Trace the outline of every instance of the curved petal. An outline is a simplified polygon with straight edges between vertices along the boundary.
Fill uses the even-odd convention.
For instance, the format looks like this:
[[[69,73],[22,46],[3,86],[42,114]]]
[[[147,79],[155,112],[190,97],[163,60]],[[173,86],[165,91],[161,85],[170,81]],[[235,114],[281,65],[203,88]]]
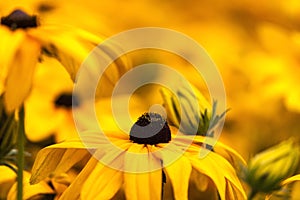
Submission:
[[[76,75],[77,71],[81,64],[89,53],[89,51],[97,44],[104,40],[96,36],[92,37],[90,36],[86,39],[90,39],[94,40],[90,42],[82,41],[84,39],[77,36],[74,31],[77,30],[73,27],[61,26],[44,26],[37,29],[33,29],[29,31],[29,34],[36,38],[40,40],[42,44],[45,51],[44,53],[49,56],[57,58],[63,65],[70,74],[72,79],[75,80]],[[91,43],[95,43],[95,45],[91,45]]]
[[[34,185],[30,185],[29,183],[30,173],[24,171],[23,190],[24,192],[23,199],[30,199],[30,198],[40,194],[55,194],[55,193],[47,183],[43,181],[38,184]],[[7,197],[8,200],[13,200],[17,199],[17,184],[16,182],[10,190]]]
[[[148,150],[147,146],[142,145],[138,144],[133,144],[128,150],[128,152],[146,155],[144,156],[136,155],[135,158],[131,155],[129,156],[125,155],[125,169],[130,169],[130,172],[124,172],[124,187],[126,199],[131,200],[141,200],[139,199],[148,200],[160,200],[162,193],[162,170],[158,170],[152,171],[154,166],[160,165],[161,161],[153,157],[152,154],[148,154]],[[145,170],[149,168],[149,171]],[[134,171],[136,168],[136,172]]]
[[[0,43],[0,59],[1,57],[0,66],[0,93],[2,93],[3,92],[4,82],[5,79],[11,63],[16,52],[19,47],[24,39],[25,35],[23,31],[15,31],[13,32],[6,28],[0,27],[0,36],[1,34]]]
[[[286,185],[296,181],[300,181],[300,174],[296,174],[298,175],[295,175],[284,180],[281,184],[282,185]]]
[[[82,142],[74,140],[74,141],[65,142],[58,144],[53,145],[40,150],[37,156],[32,169],[32,175],[30,179],[30,183],[33,184],[37,183],[45,178],[51,174],[66,172],[69,169],[75,164],[83,158],[90,155],[86,148]]]
[[[226,199],[234,199],[241,200],[246,199],[244,195],[241,195],[243,194],[237,191],[239,191],[230,181],[226,180]]]
[[[245,166],[247,165],[246,161],[244,159],[240,154],[230,147],[220,142],[217,142],[214,147],[214,152],[220,155],[230,162],[235,169],[238,170],[244,165]]]
[[[97,164],[99,161],[93,157],[92,156],[86,165],[78,175],[72,183],[65,191],[62,195],[61,194],[60,200],[80,199],[80,193],[82,189],[84,183],[89,176],[95,168]]]
[[[180,158],[171,164],[167,166],[164,166],[164,169],[169,177],[172,184],[174,197],[178,200],[183,200],[188,199],[188,193],[189,181],[192,169],[192,166],[190,162],[186,157],[182,156]],[[170,157],[174,157],[170,154],[174,154],[174,152],[170,151],[161,151],[165,153],[163,153],[163,162]]]
[[[209,152],[206,157],[200,159],[199,160],[198,155],[192,154],[187,154],[189,158],[191,161],[193,168],[211,178],[215,184],[222,200],[225,199],[226,195],[227,188],[226,187],[226,183],[227,179],[229,181],[235,186],[236,190],[234,190],[246,199],[246,195],[242,186],[238,178],[234,169],[226,159],[215,153],[211,152]],[[204,149],[203,149],[203,151],[209,151]]]
[[[121,187],[123,183],[123,172],[116,170],[102,164],[102,163],[98,162],[95,168],[89,176],[83,185],[81,196],[82,199],[96,199],[107,200],[112,198],[117,192]]]
[[[6,89],[4,98],[7,112],[11,112],[19,107],[23,102],[28,95],[30,91],[32,83],[35,68],[39,58],[41,49],[40,44],[35,40],[29,37],[27,37],[22,43],[16,53],[9,70],[7,76],[5,85]]]

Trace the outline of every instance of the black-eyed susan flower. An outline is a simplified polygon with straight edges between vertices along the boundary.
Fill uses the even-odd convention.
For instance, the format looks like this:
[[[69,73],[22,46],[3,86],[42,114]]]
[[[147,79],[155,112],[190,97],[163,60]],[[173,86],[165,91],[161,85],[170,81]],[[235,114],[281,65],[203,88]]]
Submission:
[[[246,199],[245,194],[237,175],[234,166],[236,162],[243,163],[243,159],[233,150],[220,143],[216,144],[213,151],[203,148],[203,141],[210,141],[201,136],[188,136],[181,133],[174,127],[169,127],[166,121],[159,114],[151,113],[144,113],[132,127],[129,136],[121,132],[105,132],[103,136],[100,133],[91,131],[83,133],[84,137],[83,142],[80,140],[71,140],[42,149],[39,153],[32,170],[31,184],[37,183],[50,175],[54,175],[68,170],[77,162],[89,154],[88,150],[92,150],[94,155],[66,191],[62,194],[61,199],[112,199],[120,191],[124,191],[126,199],[161,199],[163,192],[163,184],[165,179],[171,182],[175,199],[188,199],[189,182],[194,179],[190,176],[192,172],[204,178],[200,181],[194,181],[200,190],[206,190],[210,187],[214,187],[217,192],[214,196],[223,199]],[[208,151],[207,156],[203,158],[199,158],[199,151]]]
[[[74,80],[76,74],[76,70],[88,52],[87,45],[97,45],[101,40],[97,37],[84,31],[65,26],[55,26],[40,24],[37,16],[28,14],[20,9],[16,9],[9,14],[1,17],[0,33],[1,37],[0,53],[1,59],[1,77],[5,77],[5,86],[4,90],[5,94],[5,102],[7,111],[11,111],[19,107],[28,95],[31,88],[32,77],[33,77],[36,65],[42,59],[41,57],[42,53],[46,55],[54,56],[64,65]]]
[[[1,35],[0,43],[1,69],[1,86],[5,101],[6,109],[9,113],[20,106],[28,95],[32,86],[32,81],[37,63],[43,60],[46,56],[55,58],[63,65],[70,75],[73,81],[75,80],[77,72],[81,64],[88,55],[90,51],[100,43],[103,39],[93,34],[81,29],[66,25],[51,24],[44,21],[40,20],[39,16],[29,14],[20,9],[16,9],[9,14],[1,17],[0,35]],[[128,63],[124,63],[122,59],[119,59],[109,73],[113,72],[126,71]],[[114,48],[110,46],[106,46],[99,49],[108,57],[114,53]],[[112,75],[110,76],[105,76],[108,86],[116,82],[110,79],[116,76]],[[98,68],[95,63],[90,63],[95,65],[94,68]]]
[[[38,66],[33,81],[32,90],[25,102],[25,107],[26,111],[25,116],[25,125],[26,135],[29,140],[33,142],[37,142],[45,139],[54,136],[55,141],[62,141],[70,137],[75,137],[77,134],[72,116],[72,95],[73,83],[70,78],[68,73],[53,59],[49,59]],[[73,106],[74,110],[80,107],[80,103],[79,101]],[[42,80],[55,80],[50,84]]]

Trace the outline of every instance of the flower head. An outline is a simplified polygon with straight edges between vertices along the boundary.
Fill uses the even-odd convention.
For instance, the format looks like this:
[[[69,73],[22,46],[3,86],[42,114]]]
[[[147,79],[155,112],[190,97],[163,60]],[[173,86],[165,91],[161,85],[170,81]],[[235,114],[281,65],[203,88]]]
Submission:
[[[81,29],[66,25],[51,24],[40,20],[39,16],[28,14],[20,9],[16,9],[8,15],[1,17],[0,34],[0,57],[2,58],[0,64],[0,79],[1,89],[0,93],[4,93],[5,106],[6,111],[10,112],[20,107],[30,92],[32,86],[32,82],[36,67],[38,62],[41,62],[46,59],[45,56],[57,59],[65,68],[74,82],[77,72],[81,64],[88,55],[91,50],[104,40],[102,38]],[[111,65],[113,69],[108,72],[115,71],[125,71],[129,65],[124,59],[120,59]],[[115,45],[111,45],[99,50],[104,55],[109,56],[115,52]],[[106,76],[106,82],[108,86],[114,83],[112,76]],[[93,68],[97,68],[96,64]]]
[[[182,84],[180,88],[179,86],[175,95],[166,89],[161,89],[161,92],[168,115],[168,119],[170,124],[180,129],[181,132],[192,135],[194,134],[201,135],[213,136],[213,130],[218,123],[221,118],[225,115],[226,111],[219,115],[216,114],[217,101],[214,101],[212,105],[208,102],[201,92],[194,88],[190,90]],[[196,109],[194,105],[195,102],[199,102],[199,110]]]
[[[231,199],[237,197],[245,199],[244,191],[239,181],[233,164],[230,159],[226,161],[225,157],[230,157],[243,163],[243,161],[234,151],[220,143],[216,143],[214,151],[203,148],[203,142],[208,140],[201,136],[186,136],[181,133],[174,127],[169,127],[160,115],[153,113],[146,113],[140,117],[131,130],[130,136],[126,135],[121,132],[105,132],[103,136],[98,132],[90,131],[83,133],[83,143],[79,140],[72,140],[51,146],[47,147],[39,152],[32,171],[31,183],[36,183],[51,174],[56,174],[69,169],[72,165],[90,153],[85,150],[88,149],[94,152],[92,157],[69,188],[62,195],[61,199],[74,199],[80,197],[83,199],[110,199],[114,197],[118,191],[124,191],[126,199],[161,199],[165,174],[167,182],[171,182],[175,199],[188,199],[188,194],[189,182],[194,180],[191,176],[192,172],[202,177],[204,182],[194,181],[203,192],[210,187],[214,187],[222,199]],[[208,151],[207,157],[199,159],[199,151]],[[169,133],[173,135],[169,141]]]

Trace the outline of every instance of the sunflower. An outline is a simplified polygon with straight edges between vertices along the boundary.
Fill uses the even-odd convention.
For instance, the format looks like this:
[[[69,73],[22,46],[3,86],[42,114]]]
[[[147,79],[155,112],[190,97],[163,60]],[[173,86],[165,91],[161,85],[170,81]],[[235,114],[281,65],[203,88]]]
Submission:
[[[130,132],[130,136],[121,132],[106,132],[103,135],[96,131],[90,131],[82,133],[82,140],[76,139],[67,141],[44,148],[38,154],[32,170],[32,175],[30,182],[33,184],[37,183],[47,177],[67,171],[76,163],[93,152],[93,155],[71,185],[61,196],[62,199],[110,199],[124,191],[126,199],[161,199],[163,194],[164,182],[168,181],[172,184],[173,195],[175,199],[188,199],[189,182],[193,182],[201,192],[213,187],[215,193],[211,195],[216,198],[227,199],[246,199],[245,193],[238,178],[235,167],[236,168],[245,162],[235,151],[219,142],[214,146],[213,150],[206,149],[203,144],[210,141],[199,135],[193,137],[182,134],[177,128],[168,125],[164,118],[155,113],[144,113],[132,127]],[[199,158],[199,153],[202,151],[208,154],[203,158]],[[202,177],[200,181],[194,177]]]

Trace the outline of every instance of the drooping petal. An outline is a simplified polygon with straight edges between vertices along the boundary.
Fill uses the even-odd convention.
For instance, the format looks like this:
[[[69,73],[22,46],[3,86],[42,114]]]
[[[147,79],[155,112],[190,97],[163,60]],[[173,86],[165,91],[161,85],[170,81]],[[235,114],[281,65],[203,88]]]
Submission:
[[[46,147],[39,152],[37,156],[34,164],[32,168],[32,175],[30,181],[31,185],[37,183],[45,178],[51,174],[60,173],[64,172],[71,168],[75,164],[83,158],[90,155],[86,148],[88,148],[79,140],[69,140],[71,141],[61,143]]]
[[[162,192],[162,169],[152,170],[159,166],[161,161],[158,160],[152,155],[148,153],[148,149],[146,146],[138,144],[134,144],[129,148],[125,158],[125,168],[128,172],[124,172],[124,187],[126,199],[131,200],[141,200],[139,199],[148,200],[160,200]],[[130,154],[129,156],[128,152],[132,153],[136,153],[136,155]]]
[[[199,191],[203,191],[207,190],[209,183],[210,179],[205,175],[201,173],[200,174],[197,170],[193,169],[191,174],[190,176],[190,180],[195,183],[196,187]]]
[[[173,189],[173,194],[176,200],[183,200],[188,199],[188,193],[189,181],[192,169],[192,164],[191,166],[190,160],[183,156],[182,156],[174,162],[166,166],[164,164],[164,169],[171,181]],[[162,151],[163,157],[163,163],[170,163],[168,160],[177,156],[179,154],[178,153],[171,150],[167,150],[166,148]],[[174,154],[176,155],[171,155]]]
[[[4,95],[5,100],[6,110],[10,112],[18,108],[23,102],[28,95],[30,91],[32,83],[35,68],[39,58],[40,54],[40,44],[35,40],[29,37],[27,37],[22,43],[17,51],[9,69],[7,77],[5,87],[6,85],[5,97]]]
[[[4,89],[4,81],[6,77],[11,63],[14,57],[17,50],[21,44],[21,43],[24,39],[24,32],[20,31],[15,31],[13,32],[6,28],[1,27],[0,30],[0,36],[1,34],[0,41],[0,55],[1,59],[0,64],[0,93],[2,93]]]
[[[233,200],[237,199],[235,200],[245,199],[245,195],[244,197],[240,192],[237,191],[239,191],[230,181],[226,180],[226,199],[235,199]]]
[[[40,40],[44,48],[45,54],[58,59],[66,69],[69,73],[74,82],[76,75],[77,71],[82,63],[89,53],[89,51],[93,48],[91,43],[99,44],[103,39],[97,37],[93,38],[89,37],[88,39],[97,40],[89,42],[85,41],[87,43],[82,43],[82,38],[78,38],[74,32],[75,28],[58,26],[43,26],[38,29],[34,30],[30,30],[29,34],[36,38]]]
[[[286,185],[296,181],[300,181],[300,174],[296,174],[298,175],[295,175],[284,180],[281,184],[282,185]]]
[[[78,175],[72,183],[65,191],[61,196],[60,198],[61,200],[80,199],[80,193],[82,189],[84,183],[89,176],[95,168],[97,164],[99,161],[93,157],[92,156],[86,165],[83,169]]]
[[[121,187],[123,183],[123,172],[110,168],[110,166],[106,166],[104,165],[100,162],[98,162],[96,166],[83,185],[81,196],[82,199],[96,199],[107,200],[112,198],[117,192]]]
[[[243,157],[233,149],[230,147],[220,142],[217,142],[214,147],[214,152],[220,155],[230,162],[233,167],[238,170],[239,169],[240,169],[242,165],[246,166],[247,164]]]
[[[24,192],[23,199],[29,199],[37,195],[44,194],[54,194],[54,192],[51,188],[47,183],[43,181],[35,185],[30,185],[29,183],[30,173],[29,173],[25,171],[24,170],[23,189]],[[17,183],[15,183],[10,190],[7,197],[8,200],[15,200],[17,196]]]
[[[215,153],[211,152],[209,152],[206,157],[199,159],[197,154],[192,154],[188,153],[187,155],[191,161],[194,168],[200,172],[206,175],[212,179],[214,183],[217,188],[219,193],[222,200],[226,199],[226,183],[227,179],[236,189],[236,192],[241,194],[240,195],[244,198],[242,199],[246,199],[246,196],[243,188],[240,182],[234,169],[226,159]],[[205,149],[202,150],[206,151]]]

